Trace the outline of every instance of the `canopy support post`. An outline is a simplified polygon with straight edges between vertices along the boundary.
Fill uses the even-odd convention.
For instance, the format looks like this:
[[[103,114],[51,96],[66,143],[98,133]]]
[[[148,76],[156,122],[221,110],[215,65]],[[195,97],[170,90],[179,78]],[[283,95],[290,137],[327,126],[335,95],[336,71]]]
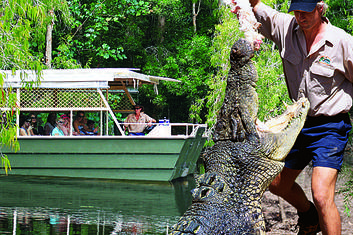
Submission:
[[[98,92],[101,97],[101,98],[105,105],[108,109],[109,112],[113,119],[113,120],[118,128],[122,136],[125,136],[125,133],[124,132],[120,126],[120,125],[114,114],[111,109],[102,92],[100,89],[97,89]]]
[[[16,123],[18,127],[16,133],[17,136],[21,135],[20,134],[20,127],[21,129],[20,122],[20,106],[21,108],[20,103],[21,103],[20,100],[20,88],[17,88],[16,91],[16,101],[17,99],[16,104],[17,105],[16,112]]]

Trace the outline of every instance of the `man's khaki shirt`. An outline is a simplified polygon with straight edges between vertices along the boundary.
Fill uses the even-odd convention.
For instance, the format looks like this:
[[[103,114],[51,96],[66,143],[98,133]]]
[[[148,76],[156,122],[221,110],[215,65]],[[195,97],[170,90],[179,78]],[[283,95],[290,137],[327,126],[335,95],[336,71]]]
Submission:
[[[153,119],[146,114],[145,113],[141,113],[139,118],[137,121],[135,113],[128,115],[125,121],[125,123],[137,123],[135,124],[124,124],[125,127],[127,127],[129,132],[135,133],[139,133],[143,132],[146,126],[147,126],[146,123],[152,122]]]
[[[353,37],[342,30],[330,24],[326,18],[324,19],[328,22],[324,38],[312,47],[310,52],[307,53],[305,37],[303,32],[297,23],[295,17],[289,14],[280,13],[260,2],[255,16],[262,25],[259,31],[266,37],[274,42],[278,48],[282,59],[284,72],[289,93],[291,99],[298,100],[303,94],[310,102],[309,116],[317,116],[321,115],[332,116],[341,113],[347,113],[350,109],[352,105],[353,87],[352,88],[353,76]]]

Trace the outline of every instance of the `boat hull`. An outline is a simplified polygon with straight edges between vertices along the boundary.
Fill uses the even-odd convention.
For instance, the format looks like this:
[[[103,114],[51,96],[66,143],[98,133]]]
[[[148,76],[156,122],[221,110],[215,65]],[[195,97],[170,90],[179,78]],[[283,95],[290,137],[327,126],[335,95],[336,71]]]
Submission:
[[[197,169],[197,161],[206,139],[202,134],[205,130],[201,128],[194,137],[187,137],[183,136],[175,137],[146,137],[99,136],[53,137],[29,137],[19,138],[20,150],[15,153],[11,151],[3,151],[9,158],[11,165],[11,170],[8,174],[19,175],[46,176],[111,179],[127,180],[168,181],[195,173]]]

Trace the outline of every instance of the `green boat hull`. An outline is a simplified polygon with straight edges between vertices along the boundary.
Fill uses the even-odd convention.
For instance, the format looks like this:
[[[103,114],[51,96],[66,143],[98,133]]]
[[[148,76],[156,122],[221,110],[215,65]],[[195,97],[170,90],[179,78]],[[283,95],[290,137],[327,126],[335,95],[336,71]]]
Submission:
[[[127,180],[162,181],[169,181],[195,173],[197,169],[197,161],[206,140],[203,136],[204,128],[199,128],[195,136],[191,137],[149,137],[145,136],[141,137],[104,136],[74,137],[29,137],[18,139],[20,144],[20,150],[15,153],[6,149],[2,152],[8,155],[11,165],[11,170],[8,174],[19,175],[46,176],[67,177],[109,179]]]

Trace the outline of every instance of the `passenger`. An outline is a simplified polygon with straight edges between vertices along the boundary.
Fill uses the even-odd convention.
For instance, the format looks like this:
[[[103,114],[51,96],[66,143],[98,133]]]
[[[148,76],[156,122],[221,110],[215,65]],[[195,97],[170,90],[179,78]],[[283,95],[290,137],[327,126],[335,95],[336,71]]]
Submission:
[[[90,120],[89,121],[93,122],[93,128],[89,128],[88,125],[88,121],[87,117],[84,117],[83,120],[83,124],[80,130],[80,133],[86,135],[93,135],[97,133],[98,132],[98,128],[94,128],[94,122]]]
[[[87,131],[88,132],[90,131],[87,126],[85,122],[87,119],[85,121],[85,116],[84,112],[80,111],[77,114],[76,118],[73,124],[74,129],[77,134],[78,132],[78,135],[87,135]]]
[[[53,130],[51,134],[51,136],[66,136],[68,135],[67,130],[67,128],[65,126],[65,120],[61,118],[57,121],[57,124],[55,128]]]
[[[2,128],[6,128],[7,124],[7,117],[6,112],[1,112],[0,123],[0,131],[1,129]]]
[[[59,118],[64,120],[64,127],[65,129],[64,134],[66,135],[70,135],[70,128],[71,130],[70,120],[69,116],[68,116],[65,114],[64,114],[60,116],[61,117]]]
[[[87,122],[86,123],[87,127],[89,130],[87,133],[87,134],[92,135],[98,135],[98,127],[95,127],[95,124],[93,120],[87,120],[86,118]]]
[[[20,124],[21,128],[20,129],[20,136],[32,136],[34,135],[33,132],[31,124],[31,119],[26,116],[22,116],[20,119],[21,123]]]
[[[55,127],[56,126],[56,122],[57,114],[55,113],[50,113],[48,116],[47,121],[44,127],[44,135],[48,136],[52,134],[51,133]]]
[[[141,135],[146,135],[143,132],[146,127],[146,126],[150,126],[153,124],[151,123],[156,123],[156,120],[150,117],[146,114],[144,112],[144,107],[141,105],[133,105],[134,113],[128,115],[124,123],[124,127],[127,128],[129,137],[130,136]],[[132,123],[136,123],[137,124],[132,124]],[[143,123],[147,123],[147,125],[145,124]]]
[[[34,135],[43,135],[44,130],[42,126],[38,125],[37,118],[35,114],[33,113],[31,113],[30,116],[31,120],[31,124]]]
[[[78,111],[76,117],[73,123],[73,125],[74,131],[78,134],[76,135],[81,135],[80,133],[80,129],[84,128],[83,127],[83,120],[85,116],[84,112],[80,111]]]

